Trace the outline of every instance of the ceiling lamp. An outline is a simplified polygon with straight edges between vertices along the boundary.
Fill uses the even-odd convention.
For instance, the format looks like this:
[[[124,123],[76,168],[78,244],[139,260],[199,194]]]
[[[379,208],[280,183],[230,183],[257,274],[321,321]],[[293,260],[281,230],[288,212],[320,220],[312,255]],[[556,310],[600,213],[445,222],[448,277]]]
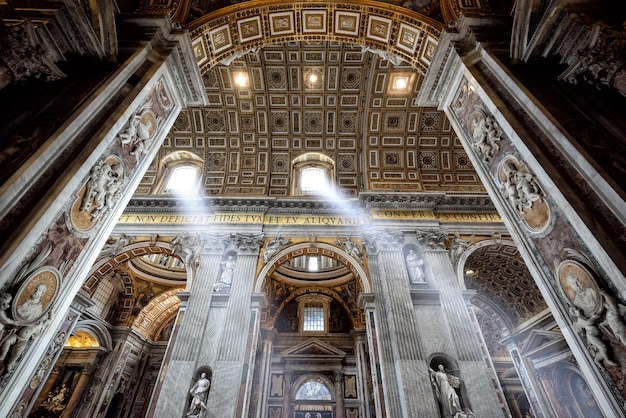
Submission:
[[[237,72],[233,74],[235,86],[242,88],[248,87],[249,83],[249,81],[248,74],[244,72]]]
[[[406,89],[408,85],[409,77],[405,76],[397,76],[393,79],[392,88],[395,90],[404,90]]]

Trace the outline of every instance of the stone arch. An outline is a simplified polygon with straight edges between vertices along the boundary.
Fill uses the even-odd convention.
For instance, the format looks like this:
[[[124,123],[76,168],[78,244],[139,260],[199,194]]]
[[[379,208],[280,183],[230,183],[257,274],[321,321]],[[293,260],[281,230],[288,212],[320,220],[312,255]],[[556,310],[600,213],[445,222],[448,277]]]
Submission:
[[[317,380],[321,381],[323,385],[327,388],[332,402],[336,401],[336,395],[333,382],[326,376],[320,373],[307,373],[303,374],[296,379],[292,384],[291,397],[292,395],[292,401],[295,400],[299,389],[307,382],[311,380]]]
[[[272,329],[276,327],[276,322],[281,314],[281,311],[291,302],[301,296],[308,294],[318,294],[328,296],[341,305],[350,319],[352,328],[358,328],[357,318],[350,314],[350,308],[346,302],[335,293],[326,289],[325,287],[310,286],[301,288],[291,294],[281,302],[280,306],[278,306],[276,313],[272,319],[271,325]]]
[[[94,320],[79,320],[71,333],[74,334],[78,331],[82,331],[85,332],[94,338],[98,342],[99,346],[109,352],[113,349],[113,345],[112,338],[109,331],[99,322]]]
[[[137,242],[132,242],[118,249],[117,252],[109,257],[105,257],[98,259],[91,269],[87,278],[83,284],[81,291],[85,293],[89,296],[92,296],[101,280],[117,274],[122,281],[123,293],[121,298],[118,302],[118,312],[116,312],[117,317],[112,322],[123,322],[130,319],[133,307],[133,303],[136,292],[133,280],[126,274],[122,274],[122,268],[130,259],[152,254],[166,254],[179,257],[173,253],[173,248],[170,242],[166,241],[139,241]],[[187,282],[189,283],[191,272],[187,266]]]
[[[178,312],[181,300],[177,297],[177,293],[184,291],[184,288],[177,288],[162,293],[151,299],[145,307],[139,313],[132,324],[132,328],[145,337],[155,341],[163,328]]]
[[[189,27],[193,47],[201,73],[221,63],[227,64],[249,52],[268,45],[297,41],[314,42],[329,41],[360,45],[385,59],[401,58],[415,68],[420,74],[425,75],[435,50],[443,25],[428,17],[399,6],[367,1],[362,1],[347,3],[336,0],[321,2],[302,2],[290,0],[278,3],[270,0],[243,2],[206,15],[192,22]]]
[[[266,281],[276,269],[276,268],[290,259],[299,256],[309,254],[309,249],[314,248],[323,251],[323,255],[334,258],[347,266],[351,271],[359,282],[362,293],[370,293],[372,292],[369,278],[362,265],[342,249],[338,247],[328,244],[319,242],[314,243],[308,242],[304,242],[286,247],[280,251],[266,264],[257,277],[255,284],[254,291],[258,293],[262,292]]]
[[[516,244],[511,240],[494,238],[490,239],[483,240],[470,244],[467,248],[461,255],[458,260],[456,267],[457,271],[456,270],[457,278],[462,288],[462,289],[466,290],[465,279],[465,265],[468,258],[479,249],[492,245],[509,245],[517,248]]]
[[[510,330],[540,313],[548,307],[537,283],[522,258],[517,245],[511,240],[497,238],[480,241],[469,246],[465,252],[461,254],[457,268],[457,276],[462,288],[476,291],[482,298],[475,296],[471,299],[473,304],[489,313],[492,318],[497,315],[503,319],[508,319]],[[468,270],[476,270],[470,274]],[[502,322],[498,327],[502,329]],[[490,303],[486,304],[487,299]]]

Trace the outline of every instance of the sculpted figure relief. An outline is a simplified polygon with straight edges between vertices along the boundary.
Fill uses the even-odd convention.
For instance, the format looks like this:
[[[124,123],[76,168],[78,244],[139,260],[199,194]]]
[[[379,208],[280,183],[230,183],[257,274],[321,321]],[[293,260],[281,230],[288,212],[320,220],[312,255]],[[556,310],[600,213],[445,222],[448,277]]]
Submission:
[[[109,238],[101,251],[100,256],[102,257],[107,256],[111,257],[119,254],[122,248],[128,245],[136,239],[136,236],[122,234],[118,237],[111,237]]]
[[[123,175],[123,168],[121,163],[113,162],[102,160],[92,168],[81,203],[79,210],[89,212],[91,217],[91,221],[95,222],[108,210],[113,209],[114,204],[121,198]]]
[[[519,212],[523,212],[525,208],[531,209],[535,201],[539,200],[542,196],[542,192],[533,175],[525,171],[520,170],[512,161],[508,161],[503,164],[501,171],[504,177],[501,189],[503,193],[508,199],[512,206]]]
[[[21,320],[27,321],[31,321],[36,319],[42,315],[44,309],[42,303],[42,297],[47,293],[47,286],[43,283],[39,283],[35,288],[30,296],[30,298],[17,307],[17,312]]]
[[[291,241],[280,236],[275,239],[269,242],[268,243],[262,257],[263,263],[265,264],[280,250],[287,245],[291,243]]]
[[[618,303],[614,297],[606,293],[602,292],[602,296],[604,299],[605,315],[605,319],[601,324],[610,330],[616,339],[620,341],[622,345],[626,346],[626,324],[623,317],[626,315],[626,306]]]
[[[205,416],[207,411],[206,401],[208,393],[211,383],[209,379],[207,378],[205,373],[202,373],[200,379],[195,383],[190,391],[190,394],[192,398],[188,411],[186,415],[190,417],[201,418]]]
[[[355,258],[362,263],[363,262],[362,257],[363,255],[361,249],[357,243],[350,238],[346,238],[342,240],[337,236],[336,244],[343,247],[346,252],[351,256]]]
[[[566,282],[575,293],[572,303],[577,307],[581,309],[586,313],[593,312],[599,306],[601,299],[599,294],[593,287],[584,287],[576,273],[569,273],[566,277]]]
[[[123,146],[131,146],[130,155],[142,155],[146,153],[148,147],[152,141],[155,132],[160,122],[160,118],[155,116],[151,110],[154,100],[150,99],[144,103],[130,119],[129,124],[125,131],[119,134],[120,142]]]
[[[617,366],[617,364],[610,359],[607,347],[602,338],[602,335],[596,324],[599,315],[594,315],[589,318],[585,318],[580,308],[570,307],[570,312],[576,319],[574,326],[577,332],[585,332],[590,351],[592,351],[594,356],[594,361],[598,366],[603,367],[606,365]]]
[[[477,149],[483,156],[484,162],[489,162],[496,151],[500,149],[500,145],[498,143],[502,138],[502,132],[498,124],[492,116],[488,116],[479,111],[475,113],[471,121],[471,126],[473,143],[473,147]]]
[[[455,232],[450,238],[449,246],[448,247],[453,264],[454,264],[468,247],[469,243],[465,239],[461,238],[458,232]],[[473,234],[470,238],[473,238]]]
[[[204,242],[199,235],[193,236],[186,233],[182,233],[184,234],[174,237],[171,242],[172,246],[172,254],[180,257],[186,267],[191,268],[197,267],[199,257],[204,245]]]
[[[12,372],[20,356],[25,349],[29,341],[39,336],[50,321],[49,314],[33,324],[19,327],[15,332],[10,333],[0,340],[0,361],[4,361],[4,373]]]
[[[8,293],[2,293],[0,296],[0,338],[3,336],[4,330],[7,325],[14,325],[17,323],[7,315],[6,311],[9,307],[12,299],[12,295]]]

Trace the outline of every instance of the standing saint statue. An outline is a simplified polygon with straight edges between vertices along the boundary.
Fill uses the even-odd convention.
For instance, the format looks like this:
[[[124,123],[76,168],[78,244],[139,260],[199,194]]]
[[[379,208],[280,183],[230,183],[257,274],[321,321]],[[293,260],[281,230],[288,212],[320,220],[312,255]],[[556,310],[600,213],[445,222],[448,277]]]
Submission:
[[[222,272],[220,278],[214,286],[214,291],[219,292],[228,292],[231,286],[234,273],[234,270],[236,266],[236,261],[234,256],[230,255],[227,259],[221,262]]]
[[[439,364],[437,371],[430,369],[430,374],[431,382],[435,390],[436,395],[441,407],[442,413],[444,418],[455,417],[459,414],[463,413],[458,395],[457,394],[455,388],[459,386],[459,379],[456,377],[446,373],[443,365]]]
[[[205,373],[202,373],[199,380],[195,383],[189,392],[192,398],[191,401],[190,406],[186,415],[191,417],[200,418],[204,417],[207,410],[206,401],[208,393],[211,383],[209,379],[207,378]]]
[[[406,256],[405,260],[411,284],[418,283],[424,283],[425,279],[423,269],[424,261],[417,255],[413,249],[411,249]]]

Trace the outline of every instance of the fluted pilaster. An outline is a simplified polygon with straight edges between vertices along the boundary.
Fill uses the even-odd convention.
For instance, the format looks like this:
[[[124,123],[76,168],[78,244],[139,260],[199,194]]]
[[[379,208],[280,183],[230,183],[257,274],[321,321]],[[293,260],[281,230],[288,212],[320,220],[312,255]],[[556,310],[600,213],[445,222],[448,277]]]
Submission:
[[[496,388],[491,377],[485,368],[485,361],[476,332],[477,325],[473,316],[470,312],[455,274],[453,266],[448,253],[443,246],[443,242],[440,238],[445,235],[435,234],[433,240],[426,241],[422,238],[422,243],[424,247],[424,261],[428,272],[429,284],[439,290],[442,313],[447,327],[447,338],[451,341],[454,351],[448,354],[456,358],[458,362],[463,389],[467,397],[466,401],[477,416],[503,416],[504,412],[496,395]]]
[[[197,362],[203,345],[210,336],[205,336],[205,327],[210,311],[210,304],[213,285],[218,273],[219,262],[228,242],[228,235],[206,235],[204,243],[204,247],[191,289],[186,309],[183,315],[169,363],[164,371],[165,375],[155,409],[154,418],[169,418],[182,416],[188,401],[188,393],[195,371],[199,366]]]
[[[374,295],[381,295],[374,300],[374,311],[375,325],[368,315],[367,326],[368,337],[372,346],[370,358],[373,367],[378,369],[376,379],[373,384],[377,409],[384,411],[389,418],[402,418],[402,412],[400,408],[400,390],[396,373],[392,343],[392,334],[390,330],[388,314],[385,308],[383,282],[381,274],[376,234],[368,234],[362,239],[366,250]],[[381,385],[384,396],[379,395]],[[377,347],[378,357],[375,357]]]
[[[401,389],[400,396],[403,417],[409,417],[428,416],[433,414],[436,405],[429,400],[432,392],[428,378],[427,367],[420,344],[420,340],[412,300],[410,294],[410,282],[405,267],[402,250],[403,238],[400,233],[391,234],[386,232],[379,234],[377,241],[379,246],[379,262],[383,279],[383,291],[388,318],[395,363],[398,373],[398,385]]]
[[[247,235],[237,234],[232,237],[231,246],[237,249],[236,265],[234,269],[227,310],[214,371],[213,379],[216,383],[211,390],[207,403],[209,411],[208,417],[224,418],[234,416],[239,402],[241,384],[247,385],[248,374],[243,369],[252,347],[252,338],[259,321],[257,314],[251,322],[251,293],[256,272],[256,266],[263,235]]]

